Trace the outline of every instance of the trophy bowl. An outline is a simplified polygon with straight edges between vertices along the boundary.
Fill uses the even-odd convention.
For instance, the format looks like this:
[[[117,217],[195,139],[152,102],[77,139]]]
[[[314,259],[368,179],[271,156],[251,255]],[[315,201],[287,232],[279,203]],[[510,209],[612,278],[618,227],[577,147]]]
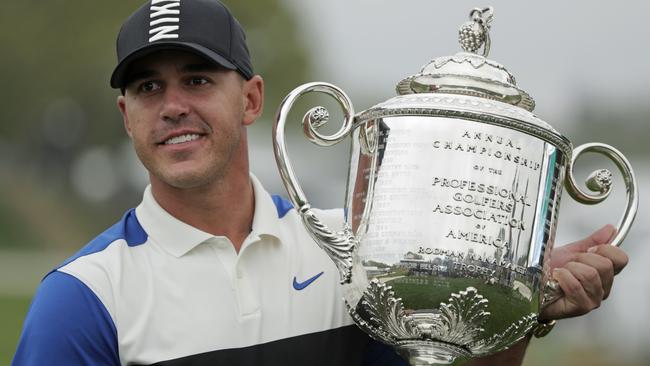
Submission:
[[[573,171],[578,157],[587,152],[599,153],[612,160],[622,174],[628,197],[612,245],[620,245],[634,219],[639,201],[634,175],[627,159],[613,147],[597,142],[573,148],[570,141],[532,113],[535,104],[531,96],[517,87],[515,79],[503,66],[486,58],[490,47],[489,31],[493,8],[471,10],[469,21],[460,28],[460,42],[465,52],[432,60],[420,72],[397,83],[397,96],[356,115],[349,97],[336,86],[321,82],[305,84],[292,91],[279,106],[273,136],[277,164],[290,199],[316,243],[329,255],[339,269],[345,302],[355,323],[372,337],[393,347],[413,365],[438,365],[457,364],[506,349],[531,332],[541,333],[549,328],[537,321],[542,308],[563,295],[550,275],[549,258],[554,242],[563,187],[577,202],[594,205],[609,197],[613,175],[606,169],[597,170],[588,177],[585,190],[577,185]],[[312,108],[303,119],[303,129],[308,139],[321,146],[330,146],[351,137],[351,150],[342,229],[334,231],[322,223],[311,208],[290,164],[284,138],[285,121],[294,101],[309,92],[326,93],[339,103],[345,116],[342,127],[331,136],[317,132],[328,119],[328,111],[321,107]]]

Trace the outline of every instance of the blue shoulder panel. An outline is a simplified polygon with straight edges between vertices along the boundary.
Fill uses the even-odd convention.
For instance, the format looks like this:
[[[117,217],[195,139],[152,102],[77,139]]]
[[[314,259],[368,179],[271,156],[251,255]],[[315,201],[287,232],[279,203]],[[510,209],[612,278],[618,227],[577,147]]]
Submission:
[[[109,313],[93,291],[75,277],[54,269],[44,278],[33,300],[24,323],[23,331],[12,365],[119,365],[119,361],[116,329]],[[64,266],[80,257],[100,252],[117,240],[125,240],[130,247],[141,245],[147,241],[148,236],[138,221],[134,208],[125,213],[121,220],[94,239],[57,268]]]
[[[12,366],[68,365],[70,366],[85,365],[116,366],[120,364],[118,349],[116,328],[104,305],[88,287],[76,278],[63,272],[54,271],[43,280],[33,300],[26,318],[16,353],[12,362]]]
[[[278,218],[283,218],[286,214],[287,212],[293,208],[292,204],[287,200],[283,198],[278,195],[272,195],[272,199],[276,207],[278,214]]]
[[[99,252],[105,249],[108,245],[117,240],[124,239],[127,243],[131,247],[143,244],[147,241],[148,236],[137,219],[135,209],[131,209],[124,214],[120,221],[95,238],[80,250],[76,254],[69,258],[57,268],[63,267],[80,257]]]

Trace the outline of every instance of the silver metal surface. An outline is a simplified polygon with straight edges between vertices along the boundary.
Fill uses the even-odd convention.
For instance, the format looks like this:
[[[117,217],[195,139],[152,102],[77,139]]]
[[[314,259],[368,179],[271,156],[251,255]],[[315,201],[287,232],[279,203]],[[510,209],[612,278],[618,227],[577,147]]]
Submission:
[[[597,193],[593,194],[584,191],[577,185],[574,173],[574,167],[579,157],[585,153],[592,152],[601,154],[612,160],[619,170],[625,184],[627,199],[627,203],[622,216],[617,225],[617,234],[612,240],[611,244],[615,246],[620,246],[628,232],[636,215],[638,208],[638,190],[634,173],[630,163],[622,153],[613,147],[602,143],[587,143],[575,148],[566,183],[567,191],[570,196],[577,201],[586,204],[594,204],[599,203],[606,199],[611,191],[611,174],[608,170],[601,169],[594,172],[587,178],[586,186],[592,191]]]
[[[481,356],[504,348],[521,338],[532,328],[541,309],[542,284],[549,279],[543,264],[553,244],[552,237],[557,221],[557,208],[561,186],[569,160],[563,151],[548,142],[521,131],[484,122],[477,114],[467,113],[451,117],[430,115],[396,115],[366,121],[377,127],[377,154],[364,154],[359,146],[361,128],[354,131],[347,206],[349,224],[359,244],[354,263],[360,262],[363,271],[357,269],[346,293],[361,294],[358,298],[346,295],[349,307],[356,314],[369,314],[362,321],[356,320],[365,329],[387,329],[383,324],[403,324],[402,331],[391,330],[394,339],[379,338],[398,347],[398,352],[422,354],[410,341],[430,340],[436,356],[451,359]],[[386,314],[397,314],[385,321],[368,308],[380,298],[367,284],[368,279],[390,286],[399,305]],[[460,329],[443,331],[442,314],[455,321]],[[473,302],[463,301],[464,307],[447,300],[470,293]],[[434,342],[448,344],[442,350]],[[368,187],[372,187],[372,197],[367,196]]]
[[[475,8],[470,12],[470,21],[462,25],[459,30],[459,41],[463,50],[467,52],[476,53],[482,47],[484,48],[482,56],[487,57],[489,53],[491,43],[489,31],[493,17],[493,7],[488,7],[483,9]]]
[[[502,65],[486,58],[490,49],[490,26],[493,16],[493,9],[489,7],[484,9],[473,9],[470,13],[470,21],[462,25],[459,31],[459,40],[465,52],[461,52],[451,56],[437,57],[423,67],[419,73],[408,77],[399,82],[396,87],[397,94],[403,95],[416,93],[437,93],[469,95],[503,102],[517,106],[529,111],[534,110],[535,102],[529,94],[517,87],[514,76]],[[482,55],[474,53],[484,47]]]
[[[352,256],[356,241],[347,226],[338,232],[331,231],[314,213],[296,177],[289,159],[284,136],[286,118],[292,106],[300,96],[310,92],[317,92],[324,93],[334,98],[344,111],[344,123],[340,130],[330,136],[320,134],[317,129],[327,123],[330,115],[324,107],[317,107],[310,110],[303,118],[303,129],[309,140],[321,146],[331,146],[343,140],[352,131],[354,111],[350,99],[342,90],[335,86],[325,83],[309,83],[297,88],[284,98],[277,112],[275,126],[273,131],[274,153],[282,179],[289,192],[289,198],[296,209],[301,215],[303,222],[309,233],[316,242],[330,257],[336,265],[340,273],[341,283],[348,282],[351,276]]]
[[[274,129],[275,154],[282,180],[309,233],[337,265],[340,272],[346,305],[354,321],[372,337],[391,345],[413,365],[453,365],[505,349],[532,331],[541,335],[553,326],[539,327],[536,319],[544,306],[562,296],[559,285],[550,277],[549,256],[553,247],[563,186],[577,201],[592,204],[605,200],[611,189],[611,173],[600,169],[587,179],[587,187],[597,193],[586,193],[575,184],[573,169],[580,154],[596,151],[612,159],[624,176],[628,201],[613,244],[618,246],[629,229],[639,204],[634,175],[627,159],[615,149],[603,144],[585,144],[574,150],[567,139],[531,112],[535,104],[530,96],[515,86],[514,77],[498,64],[476,54],[460,53],[455,56],[435,59],[418,74],[401,81],[397,87],[399,95],[354,116],[351,100],[339,88],[327,83],[308,83],[291,92],[280,105]],[[291,168],[284,140],[285,120],[296,99],[311,91],[329,94],[340,104],[345,115],[341,129],[330,137],[317,132],[330,116],[321,106],[310,110],[303,119],[303,129],[309,141],[326,147],[352,137],[343,228],[337,233],[328,228],[315,216]],[[469,50],[489,52],[489,26],[493,9],[474,9],[461,32],[461,41]]]

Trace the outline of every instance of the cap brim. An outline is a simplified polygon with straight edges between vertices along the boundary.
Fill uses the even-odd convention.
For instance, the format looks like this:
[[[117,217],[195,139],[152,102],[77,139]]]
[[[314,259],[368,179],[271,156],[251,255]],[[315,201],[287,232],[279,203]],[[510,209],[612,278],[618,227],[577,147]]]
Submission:
[[[127,85],[125,85],[128,69],[132,62],[157,51],[170,49],[185,50],[206,58],[214,63],[231,70],[238,70],[235,65],[219,54],[207,48],[197,44],[188,42],[182,42],[166,41],[149,44],[134,51],[122,60],[116,67],[113,72],[110,81],[111,88],[123,88]]]

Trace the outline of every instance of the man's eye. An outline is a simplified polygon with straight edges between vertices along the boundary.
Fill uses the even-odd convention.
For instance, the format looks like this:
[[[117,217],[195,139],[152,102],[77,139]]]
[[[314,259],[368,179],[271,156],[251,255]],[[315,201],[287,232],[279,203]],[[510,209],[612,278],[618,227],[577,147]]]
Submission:
[[[203,85],[208,83],[208,81],[206,78],[200,77],[194,77],[189,80],[189,84],[194,86]]]
[[[160,85],[156,82],[152,81],[149,81],[142,83],[140,87],[140,90],[144,92],[151,92],[160,89]]]

